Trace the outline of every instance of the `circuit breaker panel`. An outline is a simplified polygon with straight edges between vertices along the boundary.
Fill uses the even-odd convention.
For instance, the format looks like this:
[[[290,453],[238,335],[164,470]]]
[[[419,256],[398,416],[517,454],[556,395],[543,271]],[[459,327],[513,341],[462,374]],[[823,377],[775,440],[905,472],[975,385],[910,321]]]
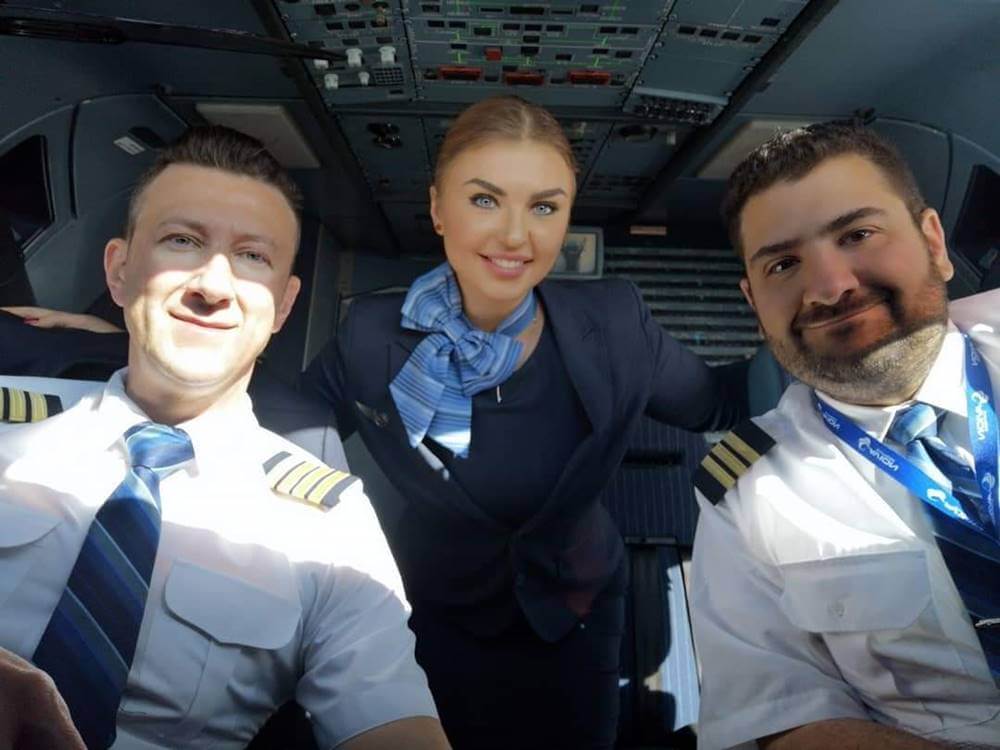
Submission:
[[[717,118],[734,91],[805,7],[809,0],[655,0],[584,3],[567,0],[513,3],[488,0],[364,0],[353,2],[315,0],[273,0],[290,36],[297,42],[342,53],[342,61],[315,60],[306,64],[314,84],[349,141],[373,192],[400,237],[418,237],[427,232],[426,193],[437,148],[454,112],[465,104],[506,92],[543,104],[561,120],[580,166],[577,208],[600,207],[605,217],[634,208],[639,197],[685,139]]]

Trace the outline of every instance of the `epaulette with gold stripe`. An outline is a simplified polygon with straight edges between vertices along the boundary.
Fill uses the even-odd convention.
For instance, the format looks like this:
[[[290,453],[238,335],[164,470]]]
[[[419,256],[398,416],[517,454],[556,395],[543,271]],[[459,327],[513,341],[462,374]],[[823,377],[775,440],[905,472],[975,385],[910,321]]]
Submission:
[[[55,395],[32,392],[10,387],[0,387],[0,422],[9,423],[24,423],[37,422],[62,412],[62,403],[60,398]]]
[[[721,439],[705,457],[694,475],[694,485],[713,505],[719,503],[742,475],[775,444],[774,440],[751,420],[747,420],[736,427]]]
[[[295,498],[324,510],[328,510],[336,505],[342,492],[359,479],[350,473],[333,469],[314,459],[310,460],[287,451],[281,451],[273,456],[264,463],[264,468],[269,485],[276,492]]]

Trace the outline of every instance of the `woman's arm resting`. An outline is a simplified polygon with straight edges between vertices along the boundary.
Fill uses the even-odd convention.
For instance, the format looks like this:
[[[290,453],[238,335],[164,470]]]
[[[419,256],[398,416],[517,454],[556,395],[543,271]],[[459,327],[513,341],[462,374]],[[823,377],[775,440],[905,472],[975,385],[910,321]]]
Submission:
[[[975,745],[940,743],[922,738],[904,731],[859,719],[844,718],[820,721],[808,724],[758,740],[758,746],[764,750],[851,750],[876,747],[880,750],[938,750],[955,747],[976,750],[981,746]],[[982,750],[988,749],[982,745]]]
[[[41,328],[70,328],[90,331],[98,333],[117,333],[123,330],[95,315],[70,313],[46,308],[23,306],[1,307],[0,309],[22,318],[26,323]]]
[[[339,745],[336,750],[397,750],[401,748],[408,750],[450,750],[450,745],[438,720],[430,717],[410,717],[385,724],[358,735]]]

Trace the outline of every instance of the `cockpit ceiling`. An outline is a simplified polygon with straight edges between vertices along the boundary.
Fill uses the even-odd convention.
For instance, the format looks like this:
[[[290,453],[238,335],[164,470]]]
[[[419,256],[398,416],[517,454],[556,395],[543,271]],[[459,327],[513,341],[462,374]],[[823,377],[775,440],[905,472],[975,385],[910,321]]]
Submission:
[[[316,60],[307,65],[311,80],[351,145],[373,193],[401,237],[424,228],[426,189],[437,148],[453,113],[464,104],[498,93],[513,93],[546,105],[559,117],[580,163],[578,209],[628,212],[685,139],[714,120],[740,84],[807,5],[807,0],[689,0],[647,1],[514,3],[491,0],[366,0],[359,2],[315,0],[272,0],[292,41],[344,54],[340,61]]]

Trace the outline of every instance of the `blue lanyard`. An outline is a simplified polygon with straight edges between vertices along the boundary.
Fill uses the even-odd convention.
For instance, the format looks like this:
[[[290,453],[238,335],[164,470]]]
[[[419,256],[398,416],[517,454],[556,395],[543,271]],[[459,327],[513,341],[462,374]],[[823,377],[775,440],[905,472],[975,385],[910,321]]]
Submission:
[[[993,522],[993,533],[965,513],[960,503],[952,494],[897,452],[863,431],[848,417],[813,394],[814,403],[825,425],[843,441],[878,468],[889,475],[926,503],[996,542],[1000,507],[1000,488],[997,481],[998,460],[1000,460],[1000,437],[992,388],[987,371],[971,339],[965,335],[966,369],[966,390],[968,409],[968,426],[975,464],[975,474],[986,509]]]

